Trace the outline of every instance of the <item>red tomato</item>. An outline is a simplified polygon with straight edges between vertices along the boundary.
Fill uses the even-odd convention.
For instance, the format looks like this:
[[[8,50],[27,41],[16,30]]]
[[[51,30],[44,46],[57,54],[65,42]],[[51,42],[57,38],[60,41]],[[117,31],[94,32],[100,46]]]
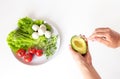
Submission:
[[[29,48],[28,51],[28,53],[35,54],[36,52],[36,48]]]
[[[19,49],[16,54],[17,54],[18,57],[23,57],[25,55],[26,51],[23,49]]]
[[[35,55],[40,56],[43,54],[43,50],[39,49],[37,49]]]
[[[24,60],[24,61],[28,63],[29,62],[31,62],[33,58],[33,55],[31,53],[27,53],[26,55],[25,53]]]

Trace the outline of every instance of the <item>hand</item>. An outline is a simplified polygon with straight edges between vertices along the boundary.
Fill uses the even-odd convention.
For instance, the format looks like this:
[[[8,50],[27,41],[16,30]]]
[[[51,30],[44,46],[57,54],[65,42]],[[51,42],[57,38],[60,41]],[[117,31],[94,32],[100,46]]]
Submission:
[[[92,61],[91,56],[89,52],[89,51],[86,53],[87,54],[83,56],[79,53],[75,51],[71,48],[71,47],[70,45],[70,50],[74,59],[78,65],[92,65]]]
[[[84,56],[77,52],[73,50],[71,46],[70,45],[71,54],[72,52],[73,57],[78,64],[81,65],[81,64],[92,65],[92,63],[91,56],[89,52],[89,47],[87,52]],[[87,44],[88,47],[88,42],[86,37],[85,36],[80,34],[81,37],[83,37]]]
[[[93,66],[92,63],[91,54],[90,56],[89,48],[87,52],[83,57],[80,53],[79,53],[75,51],[71,48],[71,47],[70,45],[70,50],[74,59],[78,65],[83,76],[83,79],[101,79],[101,78]],[[85,41],[87,42],[87,40]],[[83,37],[84,37],[84,36],[83,35]],[[89,43],[87,43],[87,44],[88,44]]]
[[[96,28],[94,32],[89,38],[91,40],[95,40],[106,45],[107,46],[112,48],[116,48],[120,46],[120,34],[109,28]]]

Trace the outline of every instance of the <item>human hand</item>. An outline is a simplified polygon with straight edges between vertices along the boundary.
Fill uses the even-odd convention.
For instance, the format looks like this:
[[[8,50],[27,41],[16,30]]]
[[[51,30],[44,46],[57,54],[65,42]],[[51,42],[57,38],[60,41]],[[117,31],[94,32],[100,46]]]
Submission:
[[[83,57],[83,55],[73,50],[71,46],[69,47],[71,52],[74,59],[78,65],[82,74],[83,74],[83,78],[86,79],[101,79],[101,78],[95,69],[92,64],[92,59],[89,51],[89,47],[87,52]],[[87,47],[88,45],[88,43],[86,38],[85,37],[86,36],[81,36],[85,38],[85,39],[87,43]]]
[[[73,58],[76,62],[78,65],[92,65],[92,61],[91,56],[89,52],[89,50],[84,56],[77,52],[73,50],[71,46],[69,47],[72,54]]]
[[[94,32],[89,38],[91,40],[95,40],[106,45],[107,46],[112,48],[116,48],[120,46],[120,34],[113,30],[109,28],[96,28]]]
[[[81,37],[83,37],[87,44],[87,52],[84,56],[81,54],[73,50],[71,46],[70,45],[70,50],[72,54],[75,61],[79,64],[83,64],[92,65],[91,56],[89,52],[88,43],[87,38],[83,35],[80,34]]]

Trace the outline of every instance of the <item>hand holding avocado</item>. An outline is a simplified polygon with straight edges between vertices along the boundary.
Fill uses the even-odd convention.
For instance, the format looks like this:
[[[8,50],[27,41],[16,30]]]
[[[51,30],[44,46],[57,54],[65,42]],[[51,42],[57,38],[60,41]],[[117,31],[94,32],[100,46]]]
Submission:
[[[99,75],[94,68],[92,64],[92,61],[88,46],[87,39],[86,40],[85,36],[82,35],[78,36],[76,35],[71,38],[71,43],[70,50],[75,61],[78,65],[80,69],[81,73],[82,71],[83,77],[85,79],[101,79]]]
[[[90,65],[92,64],[91,57],[90,53],[89,52],[87,40],[85,36],[83,35],[76,35],[72,36],[71,40],[71,44],[70,49],[72,52],[73,57],[79,64],[82,60],[82,64],[83,62]]]
[[[74,59],[77,63],[83,75],[83,78],[86,79],[101,79],[101,78],[94,68],[92,64],[91,56],[90,55],[88,46],[87,39],[85,38],[86,37],[81,35],[79,36],[76,35],[72,37],[71,40],[71,45],[70,50]],[[116,32],[109,28],[96,28],[94,32],[89,38],[89,39],[94,41],[94,40],[104,44],[109,47],[114,48],[120,47],[120,33]],[[82,56],[83,55],[85,56]]]

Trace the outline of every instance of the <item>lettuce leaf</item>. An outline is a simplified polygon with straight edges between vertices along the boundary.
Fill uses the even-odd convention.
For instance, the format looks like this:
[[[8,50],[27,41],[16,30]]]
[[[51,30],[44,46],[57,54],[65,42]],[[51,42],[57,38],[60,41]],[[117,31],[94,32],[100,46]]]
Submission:
[[[23,18],[22,18],[18,20],[18,26],[22,31],[26,33],[31,34],[33,33],[32,27],[34,23],[34,22],[31,18],[27,17]]]
[[[34,23],[35,24],[39,26],[42,24],[44,24],[44,20],[35,20]]]
[[[22,29],[18,29],[16,30],[15,30],[9,33],[9,34],[7,38],[7,42],[13,52],[15,52],[19,49],[22,48],[27,50],[27,48],[32,47],[34,44],[34,39],[31,38],[31,35],[27,34],[22,31],[20,30]]]

